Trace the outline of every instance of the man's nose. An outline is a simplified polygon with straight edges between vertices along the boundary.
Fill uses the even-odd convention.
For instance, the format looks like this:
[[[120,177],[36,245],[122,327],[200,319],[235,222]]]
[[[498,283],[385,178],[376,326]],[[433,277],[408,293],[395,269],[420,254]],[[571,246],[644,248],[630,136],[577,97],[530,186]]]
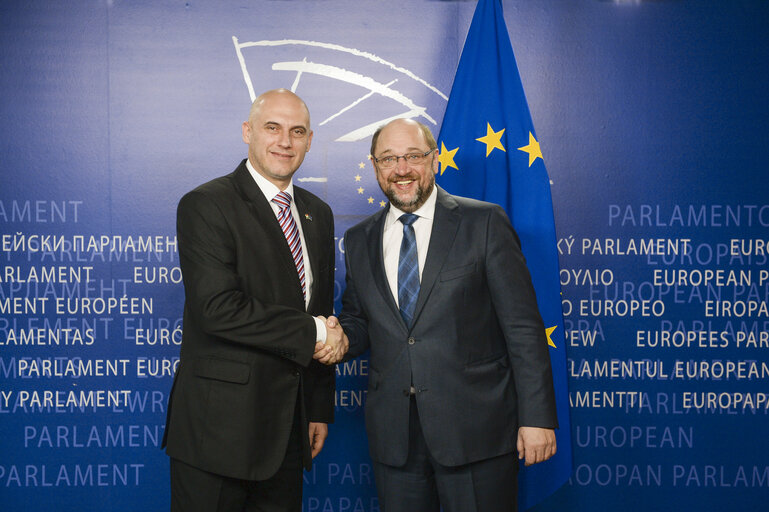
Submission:
[[[400,174],[404,174],[408,172],[409,170],[407,162],[405,156],[401,157],[397,157],[396,166],[396,171]]]
[[[291,136],[289,131],[282,131],[279,138],[278,143],[281,147],[287,147],[285,148],[291,147],[292,143]]]

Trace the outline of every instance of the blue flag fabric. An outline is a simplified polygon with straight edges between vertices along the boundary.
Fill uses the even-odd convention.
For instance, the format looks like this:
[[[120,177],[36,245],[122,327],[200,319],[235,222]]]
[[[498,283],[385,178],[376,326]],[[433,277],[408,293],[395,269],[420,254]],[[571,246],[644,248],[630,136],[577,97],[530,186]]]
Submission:
[[[569,479],[572,468],[571,433],[569,416],[564,327],[561,303],[557,246],[549,179],[534,129],[503,15],[500,0],[479,0],[460,59],[438,140],[440,167],[438,183],[450,193],[497,203],[505,209],[519,236],[537,295],[538,305],[546,327],[555,387],[559,427],[556,431],[557,453],[551,460],[522,469],[519,481],[519,509],[525,510],[538,503]]]

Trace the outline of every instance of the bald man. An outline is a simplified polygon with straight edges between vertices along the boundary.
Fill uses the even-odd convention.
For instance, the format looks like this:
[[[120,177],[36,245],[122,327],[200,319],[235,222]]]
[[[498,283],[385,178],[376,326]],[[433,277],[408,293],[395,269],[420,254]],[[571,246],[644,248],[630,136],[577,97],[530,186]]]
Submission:
[[[310,469],[312,458],[321,450],[333,418],[334,370],[312,359],[317,350],[324,348],[324,354],[341,350],[341,331],[324,327],[324,321],[333,309],[334,238],[333,219],[329,206],[313,194],[293,185],[292,178],[311,146],[310,114],[304,102],[289,90],[281,89],[265,92],[254,101],[247,121],[242,124],[242,139],[248,146],[248,155],[232,173],[199,186],[181,199],[177,214],[178,243],[185,290],[184,320],[180,362],[169,400],[164,446],[171,459],[171,511],[187,512],[260,511],[301,511],[302,468]]]

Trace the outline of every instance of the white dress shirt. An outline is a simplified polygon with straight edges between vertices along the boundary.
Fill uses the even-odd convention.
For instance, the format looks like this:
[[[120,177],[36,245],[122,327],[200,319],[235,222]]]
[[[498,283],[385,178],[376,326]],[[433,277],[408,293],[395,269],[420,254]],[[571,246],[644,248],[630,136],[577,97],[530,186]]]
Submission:
[[[383,258],[386,276],[393,296],[398,306],[398,268],[400,249],[403,237],[403,225],[398,219],[405,213],[390,203],[390,207],[385,220],[383,236]],[[412,225],[414,229],[418,255],[419,278],[421,282],[433,225],[435,208],[437,199],[436,186],[433,186],[431,193],[423,205],[413,213],[419,217]]]
[[[306,293],[305,296],[305,309],[309,305],[313,280],[313,276],[308,253],[307,246],[303,232],[302,225],[299,219],[299,213],[295,203],[295,199],[292,179],[285,191],[291,195],[292,199],[290,209],[299,233],[302,250],[302,256],[304,265]],[[271,200],[281,191],[279,188],[256,171],[248,159],[245,164],[249,172],[269,203],[277,219],[279,211],[279,206]],[[324,322],[314,316],[317,334],[316,338],[320,341],[326,342],[326,328]]]

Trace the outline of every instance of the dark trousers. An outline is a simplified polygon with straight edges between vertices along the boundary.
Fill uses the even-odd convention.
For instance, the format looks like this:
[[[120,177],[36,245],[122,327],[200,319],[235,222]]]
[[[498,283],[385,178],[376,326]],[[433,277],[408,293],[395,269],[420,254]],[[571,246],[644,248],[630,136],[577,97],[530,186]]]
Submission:
[[[206,472],[172,458],[170,466],[171,480],[171,512],[301,512],[302,484],[302,445],[299,412],[296,412],[286,454],[283,462],[275,475],[266,480],[260,481],[240,480]]]
[[[455,467],[442,466],[433,459],[428,450],[420,424],[416,401],[412,396],[409,423],[409,454],[405,466],[395,467],[374,462],[375,479],[382,512],[437,512],[442,508],[443,512],[513,512],[517,510],[517,488],[518,462],[515,452],[497,457]]]

